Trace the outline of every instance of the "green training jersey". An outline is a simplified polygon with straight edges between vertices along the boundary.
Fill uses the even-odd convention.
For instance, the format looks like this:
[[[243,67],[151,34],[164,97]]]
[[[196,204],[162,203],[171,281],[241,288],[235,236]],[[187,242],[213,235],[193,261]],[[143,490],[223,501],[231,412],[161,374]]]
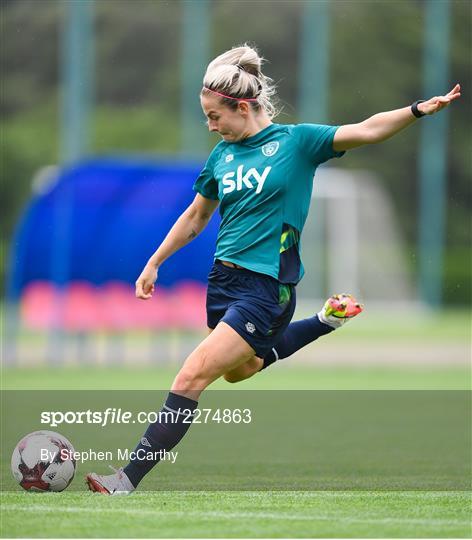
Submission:
[[[312,192],[314,174],[318,165],[334,157],[340,157],[345,152],[334,152],[333,140],[337,127],[324,125],[306,124],[292,125],[272,124],[255,135],[236,143],[222,141],[214,148],[194,185],[194,189],[204,197],[219,201],[221,223],[218,235],[215,258],[232,262],[253,271],[269,275],[283,283],[297,284],[304,272],[300,254],[300,238],[309,210]]]

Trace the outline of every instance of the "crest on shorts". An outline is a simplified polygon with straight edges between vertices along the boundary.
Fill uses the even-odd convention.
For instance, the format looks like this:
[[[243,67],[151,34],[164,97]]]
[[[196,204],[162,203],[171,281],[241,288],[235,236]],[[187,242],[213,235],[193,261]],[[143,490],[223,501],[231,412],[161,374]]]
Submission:
[[[270,157],[276,154],[279,148],[279,142],[277,141],[273,141],[275,142],[270,142],[262,146],[262,152],[266,157]]]
[[[245,326],[247,331],[253,335],[256,329],[254,324],[250,322],[247,322]]]

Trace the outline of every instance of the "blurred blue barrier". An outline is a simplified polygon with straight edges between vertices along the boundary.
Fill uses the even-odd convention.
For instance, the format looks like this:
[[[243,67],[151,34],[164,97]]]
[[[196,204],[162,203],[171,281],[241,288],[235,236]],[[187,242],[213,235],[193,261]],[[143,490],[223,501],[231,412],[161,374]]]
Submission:
[[[62,170],[54,183],[44,192],[35,196],[30,202],[17,228],[10,258],[10,268],[7,288],[9,299],[17,300],[27,285],[37,281],[46,281],[60,287],[76,281],[84,281],[99,286],[112,281],[133,284],[145,263],[179,216],[194,198],[192,186],[201,168],[199,164],[118,158],[100,158],[89,160]],[[195,281],[204,284],[212,262],[219,220],[215,215],[204,233],[176,254],[159,271],[159,284],[164,287],[170,287],[183,281]]]

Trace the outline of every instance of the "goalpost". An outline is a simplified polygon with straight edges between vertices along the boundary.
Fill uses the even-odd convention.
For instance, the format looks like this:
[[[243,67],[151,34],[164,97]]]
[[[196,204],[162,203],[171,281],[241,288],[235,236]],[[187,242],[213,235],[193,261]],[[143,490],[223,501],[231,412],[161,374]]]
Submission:
[[[408,265],[407,254],[391,199],[378,180],[369,171],[350,171],[342,169],[321,167],[316,176],[310,211],[302,237],[302,255],[306,273],[297,288],[298,296],[302,307],[304,302],[320,302],[332,294],[340,292],[351,292],[363,301],[375,302],[388,301],[400,305],[417,301],[413,283],[413,270]]]

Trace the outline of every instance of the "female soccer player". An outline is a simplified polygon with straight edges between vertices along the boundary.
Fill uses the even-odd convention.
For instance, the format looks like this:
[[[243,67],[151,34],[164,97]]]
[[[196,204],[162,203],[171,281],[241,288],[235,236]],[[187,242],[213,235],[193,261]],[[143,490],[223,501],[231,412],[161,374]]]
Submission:
[[[144,268],[136,283],[136,296],[146,301],[152,297],[159,267],[174,253],[201,233],[219,205],[222,219],[218,236],[214,264],[208,279],[207,312],[209,334],[189,356],[178,373],[162,410],[168,413],[149,426],[136,448],[137,455],[145,456],[171,450],[184,436],[189,426],[184,420],[196,409],[200,393],[222,375],[228,382],[237,382],[252,376],[276,361],[289,356],[305,345],[341,326],[345,321],[361,312],[362,308],[352,296],[344,294],[331,297],[315,317],[289,324],[295,310],[295,287],[303,274],[300,252],[300,238],[311,200],[313,177],[318,165],[353,148],[386,140],[425,115],[435,114],[461,95],[458,83],[447,95],[418,101],[407,107],[377,114],[357,124],[334,126],[306,124],[286,125],[271,122],[276,113],[272,100],[275,91],[272,81],[261,72],[262,60],[253,48],[242,46],[225,52],[210,63],[205,74],[200,98],[210,131],[219,133],[223,140],[215,146],[194,185],[195,199],[177,221]],[[90,473],[86,478],[90,490],[106,494],[124,494],[132,492],[143,478],[160,459],[135,458],[125,468],[106,476]]]

